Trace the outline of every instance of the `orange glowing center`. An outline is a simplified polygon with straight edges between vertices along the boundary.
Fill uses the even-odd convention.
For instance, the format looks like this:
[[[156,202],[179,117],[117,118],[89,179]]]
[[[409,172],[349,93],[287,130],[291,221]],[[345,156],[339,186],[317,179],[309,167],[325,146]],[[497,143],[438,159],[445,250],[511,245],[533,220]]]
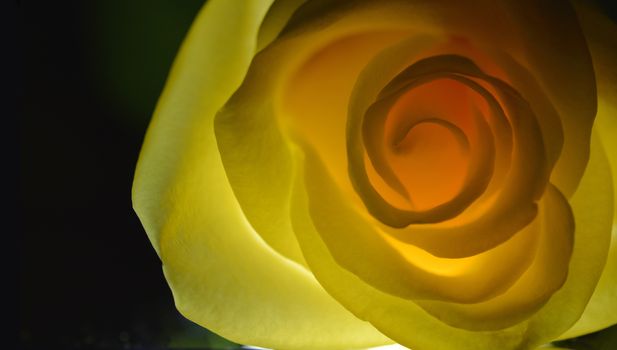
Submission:
[[[387,162],[406,190],[406,194],[397,193],[382,180],[374,169],[368,169],[369,179],[385,200],[398,207],[419,210],[425,210],[447,202],[459,193],[464,185],[466,175],[469,169],[469,139],[477,137],[473,127],[473,116],[477,111],[486,112],[486,106],[480,97],[463,84],[454,80],[442,78],[434,80],[411,89],[405,93],[397,100],[388,113],[385,129],[385,145]]]

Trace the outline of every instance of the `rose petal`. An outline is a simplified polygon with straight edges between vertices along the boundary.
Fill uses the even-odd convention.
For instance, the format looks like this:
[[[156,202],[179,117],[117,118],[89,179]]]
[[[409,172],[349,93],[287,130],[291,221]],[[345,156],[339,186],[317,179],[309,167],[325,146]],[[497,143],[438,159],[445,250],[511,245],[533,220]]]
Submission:
[[[607,261],[597,286],[586,308],[584,313],[575,325],[559,338],[561,339],[570,338],[589,333],[605,328],[617,323],[617,315],[614,311],[617,307],[617,205],[613,202],[614,210],[612,236]],[[617,138],[617,106],[611,102],[600,99],[595,129],[601,136],[603,143],[608,151],[607,156],[612,170],[614,199],[617,199]]]
[[[352,0],[343,2],[314,0],[306,2],[292,18],[287,30],[292,31],[310,22],[328,23],[338,18],[367,8],[381,16],[378,12],[393,8],[395,12],[386,14],[394,21],[400,16],[408,16],[408,21],[418,23],[418,28],[430,29],[432,33],[450,34],[469,39],[489,51],[494,48],[499,48],[529,69],[562,117],[564,138],[563,155],[556,165],[559,181],[555,182],[568,198],[573,193],[583,173],[588,157],[590,136],[596,108],[595,82],[590,56],[574,10],[569,2],[501,1],[481,0],[470,6],[463,2],[441,1],[393,1],[373,3],[365,0]]]
[[[279,115],[283,114],[280,105],[281,89],[297,67],[315,52],[349,33],[365,32],[365,28],[368,24],[353,18],[344,18],[342,23],[319,35],[311,34],[281,38],[256,55],[242,85],[218,113],[215,119],[215,131],[221,157],[234,192],[248,220],[258,233],[275,249],[296,262],[303,263],[301,255],[291,231],[288,214],[290,188],[293,175],[293,158],[290,153],[290,133],[283,133],[284,123]],[[386,24],[384,28],[399,28],[403,24],[395,22]],[[380,38],[389,38],[391,32],[387,31]],[[344,135],[339,141],[344,145]],[[395,33],[393,39],[388,40],[394,40],[399,37]]]
[[[260,51],[274,40],[278,36],[293,14],[306,0],[274,0],[268,11],[259,29],[257,40],[257,51]]]
[[[508,327],[527,319],[543,305],[563,284],[566,278],[573,245],[574,222],[568,202],[555,186],[550,185],[541,200],[539,214],[536,219],[538,227],[535,233],[540,236],[537,250],[529,267],[517,281],[504,293],[488,301],[476,304],[466,305],[457,305],[435,302],[419,301],[420,305],[432,314],[451,325],[461,328],[477,330],[494,330]],[[505,263],[511,263],[516,260],[510,260]]]
[[[410,226],[401,230],[385,228],[392,235],[403,241],[415,244],[440,257],[457,258],[469,256],[489,249],[506,240],[531,221],[535,215],[535,200],[542,191],[546,178],[548,169],[544,167],[543,151],[543,145],[535,117],[525,101],[501,81],[485,75],[470,61],[459,56],[436,56],[414,64],[401,73],[391,82],[391,86],[398,86],[417,75],[416,71],[432,73],[448,69],[453,78],[458,79],[490,101],[495,99],[484,87],[469,79],[455,74],[461,73],[484,80],[495,86],[502,104],[504,104],[514,126],[515,146],[513,156],[513,169],[507,176],[507,180],[499,194],[499,199],[474,220],[445,227],[439,224]],[[396,228],[408,225],[410,220],[420,220],[427,214],[397,209],[385,202],[372,187],[365,170],[359,126],[365,110],[375,94],[375,72],[381,72],[382,79],[390,79],[384,72],[384,67],[399,67],[396,63],[402,57],[414,57],[408,53],[415,50],[412,41],[396,45],[386,50],[374,59],[360,75],[350,104],[350,117],[348,133],[348,156],[350,160],[350,175],[358,191],[366,196],[364,202],[372,213],[380,220]],[[457,213],[467,208],[453,201],[455,207],[442,206],[448,210],[457,209]],[[500,129],[496,128],[496,140],[502,140]],[[429,221],[433,216],[427,215]]]
[[[417,194],[413,192],[409,193],[402,186],[396,174],[404,177],[406,172],[423,172],[422,166],[416,169],[403,169],[402,173],[393,171],[392,167],[407,160],[398,161],[389,156],[389,143],[385,138],[386,123],[393,105],[408,92],[412,93],[439,78],[444,82],[447,78],[456,84],[456,77],[445,74],[442,76],[420,77],[418,81],[410,82],[411,86],[403,86],[397,91],[382,97],[370,106],[362,118],[350,114],[348,122],[348,157],[350,161],[349,173],[353,183],[364,200],[366,206],[379,220],[395,227],[406,226],[411,219],[417,223],[430,223],[439,222],[453,217],[460,213],[479,196],[484,192],[490,180],[493,171],[494,153],[493,139],[490,135],[490,128],[483,116],[472,109],[467,112],[472,115],[469,119],[473,120],[472,137],[463,136],[467,147],[471,142],[471,153],[469,163],[469,171],[465,174],[459,174],[464,186],[453,197],[447,201],[423,210],[402,210],[392,205],[371,183],[362,154],[356,154],[361,148],[353,143],[362,142],[358,134],[356,122],[362,124],[363,145],[374,168],[384,180],[396,190],[413,201]],[[411,106],[409,111],[404,112],[404,120],[408,123],[417,123],[432,119],[426,117],[426,113],[439,115],[438,121],[448,121],[453,127],[457,116],[442,115],[437,107],[427,107],[429,112],[419,112],[414,116],[419,106]],[[356,110],[353,105],[357,103],[355,96],[351,101],[350,110]],[[364,71],[358,80],[366,83]],[[408,131],[411,125],[398,128]],[[459,176],[449,173],[446,179]],[[369,84],[376,84],[373,80]],[[463,114],[462,110],[458,113]]]
[[[591,131],[596,109],[596,93],[592,62],[587,48],[586,41],[573,8],[569,2],[503,1],[499,4],[505,16],[503,25],[515,29],[522,50],[508,52],[519,62],[526,66],[551,99],[553,104],[560,115],[563,127],[564,141],[561,155],[555,166],[554,174],[559,174],[560,183],[556,183],[567,198],[573,193],[584,171],[588,157]]]
[[[598,9],[589,3],[579,1],[575,2],[580,21],[588,41],[594,65],[598,87],[598,111],[594,128],[600,136],[606,151],[612,172],[614,197],[617,200],[617,137],[617,104],[614,100],[617,96],[617,70],[614,63],[617,59],[617,44],[614,39],[617,34],[617,24],[606,16]],[[617,313],[613,311],[617,308],[617,255],[617,206],[614,202],[614,212],[612,237],[608,259],[600,280],[582,316],[576,324],[559,338],[561,339],[573,337],[599,330],[617,323]]]
[[[289,193],[278,189],[280,187],[285,188],[291,184],[292,172],[289,168],[293,162],[289,152],[288,145],[280,134],[271,139],[266,130],[265,136],[260,132],[263,127],[270,128],[269,123],[275,124],[279,121],[271,116],[276,113],[275,107],[269,105],[272,91],[272,85],[277,85],[281,81],[276,81],[280,72],[275,66],[284,62],[287,57],[292,60],[298,60],[302,57],[308,57],[308,53],[317,51],[320,47],[310,42],[313,37],[305,41],[297,39],[298,36],[310,36],[315,34],[314,29],[322,30],[319,34],[324,35],[318,43],[324,45],[337,39],[336,33],[340,39],[341,32],[333,29],[335,20],[328,12],[312,11],[298,11],[287,28],[283,30],[284,34],[279,40],[288,42],[295,41],[295,45],[288,44],[287,49],[296,50],[297,55],[287,56],[285,50],[273,50],[269,53],[256,58],[253,72],[249,74],[246,85],[253,85],[252,89],[245,88],[244,95],[241,93],[237,94],[238,98],[229,107],[227,117],[239,111],[232,109],[242,105],[243,99],[252,96],[257,97],[246,106],[238,119],[233,122],[228,120],[219,124],[225,126],[232,125],[234,126],[226,131],[221,132],[219,142],[223,158],[235,192],[244,210],[250,211],[252,206],[272,208],[272,214],[264,213],[260,215],[272,215],[272,219],[286,213],[286,205],[277,205],[271,206],[269,201],[283,203],[287,203]],[[459,16],[458,13],[469,14],[465,10],[461,11],[455,6],[444,9],[446,15],[440,15],[443,4],[436,5],[436,9],[429,6],[419,7],[408,3],[396,2],[394,6],[388,7],[396,10],[383,17],[390,21],[394,19],[414,14],[413,21],[418,17],[420,23],[426,22],[427,18],[448,23],[444,26],[458,29],[462,28],[461,34],[476,33],[485,44],[511,43],[512,37],[516,37],[516,30],[507,28],[517,28],[517,24],[509,26],[513,23],[509,23],[504,32],[503,25],[499,23],[503,18],[503,13],[493,17],[494,6],[486,6],[486,10],[481,7],[477,17],[488,19],[485,21],[472,21],[465,16]],[[439,328],[442,323],[436,322],[430,317],[427,321],[421,317],[427,317],[425,312],[413,305],[413,310],[423,316],[402,317],[398,319],[394,317],[390,318],[390,314],[385,315],[379,311],[392,305],[384,305],[380,308],[375,304],[379,298],[375,299],[370,298],[366,299],[353,293],[358,293],[362,287],[361,283],[358,291],[347,291],[357,297],[362,302],[360,307],[377,310],[369,318],[376,324],[382,322],[387,323],[380,328],[389,328],[389,334],[396,334],[399,339],[409,339],[413,335],[418,337],[418,333],[425,334],[423,327],[427,327],[426,334],[431,335],[435,343],[448,341],[445,339],[434,339],[454,328],[442,328],[440,333],[430,332],[431,327]],[[505,331],[493,339],[479,339],[476,346],[502,344],[500,341],[513,342],[509,345],[515,344],[519,341],[518,337],[524,332],[520,327],[510,332]],[[354,289],[350,286],[356,287],[353,277],[351,281],[347,280],[347,275],[343,272],[336,281],[325,283],[332,294],[337,295],[340,288],[347,289]],[[250,161],[242,165],[242,159],[228,162],[225,159],[230,151],[242,153],[237,150],[250,148],[250,145],[254,145],[258,148],[256,152],[243,153],[250,156]],[[302,240],[301,244],[304,254],[308,256],[315,251],[321,252],[320,240]],[[567,317],[551,320],[555,325],[547,328],[553,337],[556,329],[562,330],[565,322],[571,322],[573,315],[568,313]],[[357,31],[378,28],[389,28],[383,19],[382,27],[376,26],[369,21],[361,22],[355,24]],[[367,5],[363,2],[349,2],[343,9],[354,8],[354,14],[356,8],[371,7],[379,9],[381,5],[374,3]],[[329,262],[327,253],[319,254],[317,259],[324,260],[309,262],[313,271],[318,270],[315,266]],[[585,258],[602,261],[602,251],[595,243],[591,245],[595,250],[589,249],[598,256],[590,255]],[[300,235],[311,233],[311,231],[303,232],[302,229],[310,230],[310,225],[305,227],[306,222],[301,221],[298,225],[294,219],[294,226],[301,228],[296,232]],[[540,339],[548,334],[534,333],[536,328],[532,328],[532,343],[538,343]],[[539,55],[547,54],[541,61],[547,62],[554,58],[550,50],[540,51]],[[598,276],[593,273],[597,267],[595,263],[590,265],[589,281],[583,281],[588,283]],[[327,268],[319,272],[315,271],[317,275],[324,274],[328,275],[337,271],[335,263],[330,272]],[[404,316],[404,308],[391,308],[392,316],[400,315]],[[584,294],[588,290],[584,290],[581,295],[569,295],[569,298],[578,300],[585,298]],[[517,50],[521,47],[520,43],[512,42],[513,50],[518,52],[517,60],[521,55]],[[584,161],[574,165],[579,173],[584,167]],[[576,313],[583,310],[576,305],[568,311]],[[591,110],[586,107],[584,115],[580,117],[586,120]],[[578,183],[577,172],[573,171],[572,183]],[[476,341],[468,339],[463,342],[470,347]],[[426,16],[424,11],[428,8],[432,10],[438,9],[433,13],[429,11],[430,16]],[[583,146],[587,143],[584,135],[585,128],[581,128],[582,132]],[[281,47],[286,44],[277,45],[273,43],[264,53],[274,47]],[[259,65],[263,65],[269,60],[268,64],[261,72],[258,68]],[[327,9],[333,2],[320,2]],[[303,27],[303,25],[311,22],[316,19],[317,24]],[[349,303],[343,303],[358,313],[357,305],[352,308]],[[247,214],[252,224],[259,215],[254,217]],[[269,193],[273,193],[279,197],[272,201]],[[576,68],[579,63],[577,57],[573,57],[576,64],[572,65]],[[370,13],[378,17],[381,15],[371,9]],[[564,96],[568,94],[551,93],[551,97],[558,95]],[[578,46],[573,44],[570,48],[576,51]],[[568,43],[579,43],[576,38]],[[271,181],[274,176],[282,181]],[[584,80],[581,85],[584,89],[587,85]],[[464,333],[463,337],[477,333]],[[262,142],[266,142],[268,147],[262,147]],[[298,62],[291,62],[286,69]],[[302,206],[294,203],[294,209]],[[324,17],[317,21],[318,14]],[[526,63],[528,60],[525,54],[525,60],[519,60]],[[260,93],[261,88],[269,92]],[[410,328],[420,332],[409,332]],[[406,22],[413,22],[409,16]],[[337,17],[337,20],[344,21],[342,17]],[[537,47],[542,47],[542,39]],[[267,101],[266,103],[259,102],[259,99]],[[489,38],[483,38],[484,32]],[[266,82],[265,86],[257,82]],[[258,176],[254,176],[254,171],[258,172]],[[523,20],[521,25],[528,25]],[[573,86],[580,86],[577,81]],[[551,83],[553,87],[560,84]],[[565,110],[562,104],[560,111]],[[249,145],[243,148],[242,143]],[[535,40],[535,38],[528,37],[529,40]],[[276,80],[273,82],[268,82],[269,79]],[[254,132],[258,136],[250,136]],[[582,147],[584,155],[586,147]],[[308,47],[301,45],[308,43]],[[303,215],[294,212],[294,215]],[[568,70],[560,72],[565,74]],[[364,13],[367,18],[372,18]],[[315,260],[315,255],[310,258]],[[247,120],[248,124],[242,124]],[[280,159],[283,163],[277,163]],[[267,220],[263,220],[264,226]],[[410,339],[409,344],[414,343]],[[555,46],[546,45],[550,48]],[[338,15],[344,13],[339,11]],[[361,16],[353,19],[363,18]],[[259,115],[254,117],[253,113]],[[473,15],[468,18],[475,18]],[[532,12],[537,14],[537,10]],[[217,137],[219,132],[217,127]],[[279,157],[282,153],[284,157]],[[602,238],[597,241],[602,242]],[[562,305],[561,309],[566,309]],[[270,73],[275,77],[269,76]],[[242,132],[243,128],[247,131]],[[339,300],[343,299],[336,296]],[[339,5],[331,5],[336,7]],[[592,213],[595,215],[600,213]],[[425,345],[431,344],[427,342]]]
[[[464,303],[479,302],[496,296],[507,290],[525,270],[534,258],[539,226],[533,226],[518,235],[513,241],[487,253],[464,259],[417,259],[418,249],[407,252],[411,247],[399,244],[395,249],[396,241],[389,240],[387,234],[381,233],[371,224],[371,220],[361,215],[348,203],[332,181],[328,177],[327,172],[313,151],[306,145],[305,175],[310,214],[316,230],[334,258],[339,264],[376,288],[407,299],[422,299],[445,300]],[[571,243],[564,245],[565,250],[555,245],[553,251],[567,259]],[[553,292],[563,281],[552,282],[548,280],[541,284]],[[558,275],[554,268],[550,270],[555,274],[560,276],[565,275],[566,265],[562,265],[556,268],[562,272]],[[437,271],[435,263],[446,265],[445,272]],[[531,304],[537,299],[527,298]],[[563,230],[567,236],[569,230]]]
[[[562,288],[551,298],[547,304],[532,320],[532,327],[544,327],[543,331],[549,336],[543,342],[547,342],[558,337],[564,331],[561,327],[574,324],[584,310],[597,284],[606,262],[610,246],[614,207],[613,180],[611,176],[610,164],[607,157],[608,153],[603,146],[598,134],[594,132],[592,136],[589,162],[584,175],[577,190],[571,198],[570,202],[575,218],[575,242],[574,249],[570,263],[568,279]]]
[[[159,254],[178,309],[191,320],[237,342],[256,344],[269,347],[297,349],[365,347],[389,343],[387,339],[368,324],[357,319],[329,296],[305,269],[276,253],[258,236],[246,221],[227,181],[214,139],[213,122],[214,113],[241,82],[254,51],[257,28],[268,6],[269,1],[250,1],[236,2],[210,0],[199,15],[189,34],[177,59],[148,133],[135,176],[133,195],[134,206],[155,248]]]
[[[415,303],[382,292],[366,283],[352,273],[342,267],[335,261],[307,213],[309,205],[303,182],[307,179],[299,178],[294,190],[292,210],[294,227],[309,266],[326,290],[361,319],[367,320],[392,339],[410,348],[451,349],[454,344],[459,349],[500,349],[533,348],[554,339],[576,321],[582,313],[602,270],[607,252],[612,218],[612,201],[611,184],[606,157],[600,145],[594,142],[588,168],[572,201],[576,225],[574,249],[566,282],[537,313],[519,324],[503,330],[476,332],[450,326],[428,314]]]
[[[345,31],[378,30],[386,28],[402,28],[433,32],[447,32],[449,28],[486,46],[500,46],[511,41],[510,46],[503,45],[518,55],[543,56],[538,61],[546,61],[545,56],[553,57],[551,51],[528,52],[512,30],[520,25],[527,24],[525,19],[504,27],[500,16],[518,16],[521,8],[514,8],[512,14],[504,14],[501,7],[489,3],[474,10],[487,14],[486,21],[469,21],[455,4],[420,5],[396,1],[388,4],[357,1],[343,5],[326,2],[306,2],[292,17],[278,41],[287,41],[282,45],[271,45],[279,48],[257,58],[245,83],[246,87],[232,100],[219,118],[217,130],[219,145],[232,186],[251,223],[276,250],[297,261],[302,262],[286,233],[288,226],[285,216],[291,172],[291,160],[282,137],[276,129],[276,119],[269,117],[276,113],[274,107],[263,101],[269,101],[269,94],[260,90],[271,91],[282,73],[276,65],[293,66],[293,62],[318,46],[313,41],[325,43]],[[579,44],[576,34],[573,39],[561,44],[577,49]],[[577,54],[571,62],[577,67],[587,62]],[[251,135],[258,125],[271,135]],[[552,36],[542,36],[553,47]],[[244,116],[250,114],[252,118],[232,117],[233,113]],[[566,12],[558,20],[570,20]],[[280,180],[275,183],[270,180],[275,175]],[[571,177],[576,178],[577,171],[570,171]],[[246,122],[249,130],[240,131]],[[257,147],[257,152],[248,152],[251,147]],[[585,142],[575,138],[577,143],[584,146]],[[246,154],[251,154],[252,159],[248,163]],[[316,35],[315,29],[323,31]],[[286,50],[294,51],[291,56]],[[539,9],[530,9],[537,13]],[[427,11],[432,14],[424,16]],[[256,115],[267,115],[263,118]]]
[[[487,77],[480,77],[495,87],[499,98],[504,106],[512,123],[514,145],[511,168],[493,203],[471,220],[466,220],[464,213],[459,216],[463,223],[457,222],[448,226],[439,224],[410,226],[402,230],[387,230],[393,235],[406,242],[415,244],[440,257],[456,258],[473,255],[491,248],[505,241],[530,222],[536,215],[536,200],[541,194],[546,183],[548,170],[544,161],[543,144],[534,115],[524,100],[507,86],[498,80]],[[467,84],[479,93],[488,97],[489,93],[477,83],[468,80]]]

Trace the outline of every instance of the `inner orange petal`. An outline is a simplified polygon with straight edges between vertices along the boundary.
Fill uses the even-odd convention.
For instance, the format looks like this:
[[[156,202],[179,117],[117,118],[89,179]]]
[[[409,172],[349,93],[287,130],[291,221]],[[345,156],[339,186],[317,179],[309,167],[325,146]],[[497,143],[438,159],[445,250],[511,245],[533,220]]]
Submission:
[[[448,201],[456,195],[462,187],[467,165],[467,158],[463,147],[452,132],[439,124],[431,123],[423,123],[410,130],[403,142],[403,152],[396,154],[392,159],[392,164],[396,172],[400,174],[409,191],[413,195],[412,200],[416,209],[427,209]]]
[[[416,210],[427,209],[449,201],[462,189],[468,169],[468,139],[477,137],[473,126],[474,112],[479,109],[485,112],[486,106],[461,83],[450,79],[438,79],[419,86],[406,93],[395,103],[390,111],[386,122],[387,158],[390,164],[409,194],[412,208]],[[413,120],[424,120],[427,122],[408,124]]]
[[[339,185],[350,194],[354,193],[347,176],[347,158],[345,152],[345,133],[348,103],[355,82],[360,72],[377,52],[397,41],[407,34],[402,32],[387,31],[389,32],[363,33],[338,39],[322,49],[301,65],[289,81],[289,88],[283,90],[282,103],[280,116],[284,125],[317,150],[324,160],[331,174]]]

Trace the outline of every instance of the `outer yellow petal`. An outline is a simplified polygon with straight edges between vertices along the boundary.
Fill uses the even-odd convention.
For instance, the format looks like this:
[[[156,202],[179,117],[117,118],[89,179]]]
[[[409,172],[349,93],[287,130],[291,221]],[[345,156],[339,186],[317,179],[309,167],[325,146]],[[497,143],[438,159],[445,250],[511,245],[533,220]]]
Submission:
[[[303,263],[297,243],[291,232],[291,225],[288,214],[290,188],[293,176],[293,159],[289,150],[289,143],[279,119],[279,100],[284,80],[291,75],[293,68],[322,46],[348,33],[367,31],[367,24],[354,18],[344,20],[345,23],[323,35],[309,34],[280,38],[256,55],[241,86],[218,113],[215,119],[215,127],[216,139],[229,182],[249,222],[271,246],[288,257],[298,262]],[[402,20],[389,26],[400,27]]]
[[[575,274],[566,285],[565,291],[547,304],[547,310],[540,313],[527,329],[526,325],[490,334],[466,332],[445,326],[440,322],[426,315],[424,311],[412,304],[396,304],[400,300],[388,295],[380,294],[360,283],[346,272],[337,270],[337,266],[328,255],[321,241],[315,235],[310,218],[302,217],[307,209],[300,194],[294,208],[294,225],[302,243],[303,253],[313,259],[309,263],[321,281],[335,297],[361,317],[367,318],[385,332],[408,344],[417,344],[428,347],[435,341],[437,349],[447,347],[449,339],[435,339],[444,334],[451,334],[453,339],[461,341],[463,347],[481,347],[518,346],[524,339],[523,334],[529,334],[529,343],[523,345],[532,346],[551,339],[572,323],[579,315],[592,291],[592,287],[598,279],[606,250],[606,239],[604,211],[610,204],[597,211],[589,211],[588,215],[597,215],[599,221],[583,228],[577,235],[577,241],[592,240],[590,244],[579,243],[575,252]],[[251,221],[253,225],[267,215],[275,216],[285,212],[288,193],[285,188],[293,177],[293,172],[289,169],[294,160],[282,135],[271,131],[277,128],[276,119],[271,117],[275,109],[267,103],[251,103],[248,107],[243,105],[242,93],[236,95],[237,100],[230,105],[217,127],[217,134],[219,145],[225,145],[227,157],[226,164],[230,178],[234,178],[234,189],[244,208],[256,212]],[[577,123],[570,124],[564,134],[583,132],[567,139],[575,140],[574,144],[582,147],[583,152],[565,152],[570,155],[576,154],[575,174],[566,179],[572,192],[578,183],[579,172],[583,172],[586,159],[586,146],[588,139],[587,128],[593,107],[586,100],[579,104],[575,103],[575,110],[581,110],[581,113],[573,113],[585,127],[576,129]],[[555,98],[561,101],[556,108],[560,111],[568,110],[573,101],[578,101],[579,94],[569,92]],[[572,84],[587,93],[593,90],[584,88],[590,84],[585,69],[577,70],[578,64],[569,67],[584,78],[582,84]],[[256,67],[248,80],[254,83],[268,79],[269,70],[261,71]],[[554,87],[561,84],[551,80],[557,72],[569,71],[562,67],[548,68],[549,74],[544,78]],[[286,39],[290,42],[300,36],[307,35],[310,30],[303,31],[297,26]],[[256,100],[256,93],[265,86],[257,84],[250,89],[246,88],[244,93]],[[542,32],[545,28],[533,28],[533,23],[515,22],[530,27],[526,32],[528,39],[537,31]],[[569,45],[559,46],[560,50],[554,50],[553,46],[549,45],[540,52],[569,52]],[[233,108],[241,108],[245,111],[238,120],[230,120],[234,112]],[[270,58],[270,65],[278,57],[271,51],[270,56],[262,55],[262,64]],[[607,183],[604,178],[599,178],[596,185],[591,187],[592,192]],[[596,203],[601,203],[605,198],[595,192],[590,198]],[[328,21],[319,21],[326,32],[333,27]],[[553,55],[539,59],[544,67],[552,60]],[[512,13],[521,15],[528,12],[514,5],[515,9]],[[489,31],[496,36],[495,40],[502,40],[501,31]],[[566,35],[567,39],[578,43],[579,36]],[[246,167],[236,167],[242,161],[241,157],[246,157]],[[259,131],[251,135],[237,130],[252,131],[253,129]],[[271,206],[270,200],[277,201],[284,204]],[[259,209],[261,204],[262,208],[275,209],[268,213]],[[583,215],[583,226],[590,220]],[[487,33],[486,28],[479,28],[478,32]],[[242,149],[246,150],[253,148],[250,152],[242,153]],[[542,46],[543,40],[538,40],[538,45]],[[591,260],[590,264],[579,261]],[[297,50],[306,50],[301,45]],[[254,176],[253,171],[257,171],[259,176]],[[316,10],[313,14],[324,14]],[[567,62],[578,62],[577,58]],[[565,18],[570,18],[567,10]],[[268,98],[268,93],[260,96]],[[284,174],[278,173],[282,167]],[[573,307],[564,307],[569,303]],[[456,22],[451,26],[456,29]],[[532,73],[539,73],[536,68]],[[320,2],[325,5],[331,2]],[[275,178],[282,181],[271,181]],[[559,19],[554,23],[562,23]],[[235,167],[233,171],[229,171],[231,167]],[[576,283],[582,283],[582,288]],[[540,11],[533,14],[538,16]],[[276,161],[283,160],[282,164]],[[505,33],[512,35],[517,33]]]
[[[582,31],[577,20],[576,13],[568,1],[544,1],[522,0],[520,1],[499,1],[506,15],[505,20],[517,30],[516,36],[522,39],[525,54],[521,56],[512,53],[519,62],[524,62],[550,98],[561,118],[563,128],[564,142],[561,155],[556,164],[552,179],[557,187],[568,197],[573,193],[584,171],[588,157],[591,133],[596,107],[596,92],[591,60]]]
[[[213,118],[216,111],[241,82],[255,49],[257,28],[271,1],[243,1],[211,0],[200,13],[177,59],[149,130],[136,172],[133,193],[134,206],[163,262],[163,267],[179,310],[190,319],[234,341],[276,348],[330,349],[379,345],[390,342],[367,323],[360,321],[331,298],[305,269],[273,251],[251,228],[238,205],[226,178],[214,138]]]
[[[574,223],[567,200],[563,196],[552,184],[545,193],[540,203],[540,211],[537,220],[540,224],[539,237],[539,245],[530,267],[524,273],[506,292],[494,298],[481,303],[465,305],[448,303],[419,301],[418,303],[429,312],[445,322],[456,327],[474,330],[496,330],[505,328],[524,321],[529,318],[542,307],[553,294],[561,288],[566,280],[573,242]],[[483,268],[489,271],[492,266],[488,265]],[[512,264],[514,260],[510,259],[506,264]],[[507,244],[516,244],[510,240]]]
[[[617,34],[617,24],[604,16],[597,9],[591,8],[588,2],[576,1],[579,18],[584,31],[587,36],[598,83],[598,111],[594,128],[600,135],[604,145],[612,171],[614,198],[617,198],[617,75],[617,68],[615,64],[617,60],[617,43],[614,38]],[[617,204],[614,209],[612,237],[608,259],[600,280],[584,313],[580,319],[573,327],[560,337],[561,339],[573,337],[593,332],[617,323],[617,268]]]
[[[565,333],[558,338],[560,339],[571,338],[594,332],[608,327],[617,323],[617,316],[615,311],[617,308],[617,225],[613,225],[611,244],[605,268],[593,294],[583,314],[576,324]]]
[[[349,204],[334,195],[337,189],[324,186],[325,180],[316,180],[322,177],[311,161],[307,161],[307,181],[313,183],[311,192],[313,221],[319,228],[318,232],[338,263],[381,290],[407,298],[447,299],[465,302],[478,301],[504,291],[517,278],[533,258],[533,250],[529,249],[511,260],[513,253],[512,246],[517,252],[520,242],[504,245],[478,259],[472,258],[459,262],[460,268],[456,268],[457,262],[441,263],[453,267],[440,270],[451,270],[445,276],[422,270],[427,266],[432,267],[433,261],[419,264],[420,268],[403,260],[397,251],[386,244],[369,222],[349,208]],[[329,85],[339,81],[328,78],[338,72],[340,77],[351,65],[342,65],[335,60],[336,53],[349,52],[359,46],[366,50],[373,38],[364,35],[360,45],[353,39],[338,42],[336,47],[329,46],[326,53],[317,54],[318,60],[310,60],[311,64],[322,63],[318,69],[312,66],[302,71],[304,84],[293,84],[293,88],[285,89],[293,92],[303,108],[298,107],[293,122],[302,123],[324,134],[334,128],[336,114],[327,114],[333,109],[333,104],[324,103],[329,95],[319,96],[322,91],[328,91]],[[553,270],[551,275],[560,277],[556,283],[535,283],[546,287],[540,298],[545,302],[552,292],[560,286],[567,265],[560,262],[556,265],[560,275]],[[376,69],[376,74],[365,79],[381,87],[376,81],[390,75],[383,69]],[[513,324],[510,316],[506,322],[485,321],[482,327],[503,328],[505,323]],[[540,305],[539,299],[535,296],[525,301],[535,310]],[[401,60],[415,57],[408,51],[393,56]],[[567,261],[569,248],[563,251],[557,249]],[[332,157],[332,153],[322,149],[321,156]],[[570,235],[568,230],[558,233],[559,238]],[[394,70],[399,66],[391,63],[385,66]],[[314,87],[319,86],[321,90],[307,89],[304,85]],[[526,304],[525,311],[517,310],[517,314],[530,312]],[[488,306],[489,312],[497,313],[492,306]],[[322,140],[315,132],[314,138]],[[332,140],[323,136],[324,142]],[[325,58],[330,58],[325,62],[318,61]],[[325,131],[319,128],[328,125]],[[414,250],[410,255],[418,255]],[[488,267],[483,272],[481,266]],[[462,328],[472,328],[471,324]],[[333,91],[346,91],[344,88]],[[323,99],[314,99],[315,95]],[[561,247],[555,244],[552,248]],[[522,289],[529,288],[525,284]],[[319,108],[324,105],[329,108]]]

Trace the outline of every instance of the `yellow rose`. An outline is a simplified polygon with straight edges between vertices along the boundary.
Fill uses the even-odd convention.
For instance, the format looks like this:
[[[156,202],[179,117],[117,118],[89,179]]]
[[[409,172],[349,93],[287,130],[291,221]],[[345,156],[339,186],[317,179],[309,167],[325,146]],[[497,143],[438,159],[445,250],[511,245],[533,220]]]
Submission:
[[[617,258],[614,199],[612,168],[617,168],[617,111],[615,25],[583,6],[572,7],[567,1],[340,1],[210,0],[199,14],[178,55],[148,131],[135,176],[133,195],[135,208],[160,258],[178,308],[190,320],[236,342],[274,348],[297,349],[363,348],[396,342],[413,349],[530,349],[560,338],[575,336],[617,323]]]

